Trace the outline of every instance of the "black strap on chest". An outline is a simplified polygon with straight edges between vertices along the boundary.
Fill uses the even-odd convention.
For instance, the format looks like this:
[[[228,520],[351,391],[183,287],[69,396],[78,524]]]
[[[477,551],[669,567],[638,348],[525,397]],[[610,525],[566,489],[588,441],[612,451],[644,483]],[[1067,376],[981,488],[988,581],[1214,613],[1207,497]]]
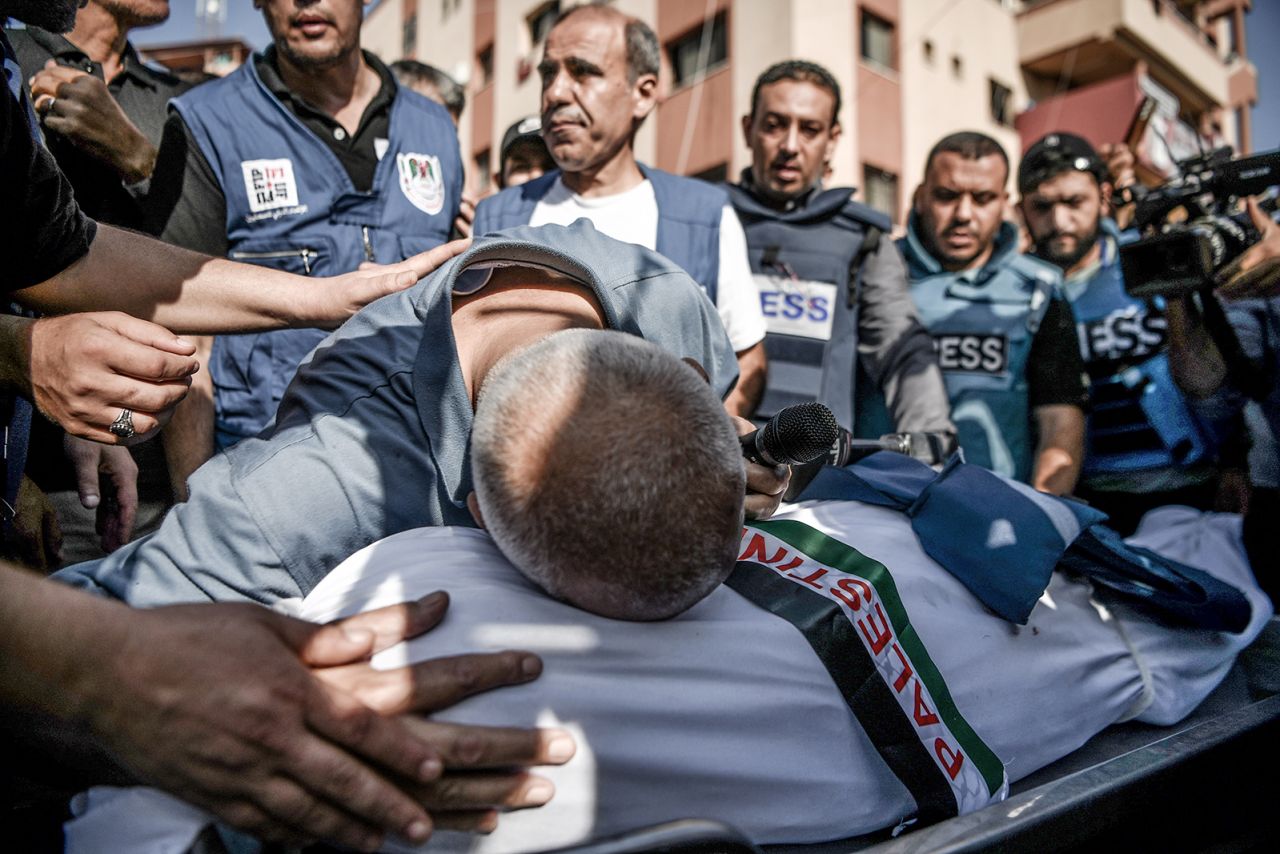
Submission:
[[[861,287],[863,271],[866,261],[878,248],[882,233],[879,228],[872,226],[867,226],[861,243],[850,264],[848,280],[849,284],[847,298],[847,308],[852,309],[856,306]]]
[[[803,634],[881,757],[915,798],[920,825],[958,815],[957,801],[945,776],[924,747],[885,680],[878,674],[875,662],[857,634],[857,630],[834,601],[783,578],[766,566],[750,561],[739,561],[725,584],[761,608],[789,622]]]

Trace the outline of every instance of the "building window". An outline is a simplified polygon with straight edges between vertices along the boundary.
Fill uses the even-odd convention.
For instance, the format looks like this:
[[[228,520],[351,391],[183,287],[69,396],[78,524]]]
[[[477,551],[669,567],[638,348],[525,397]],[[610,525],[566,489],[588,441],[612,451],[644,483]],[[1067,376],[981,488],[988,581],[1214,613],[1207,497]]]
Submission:
[[[932,41],[926,39],[922,44],[923,57],[926,63],[932,65],[934,57],[934,47]]]
[[[898,177],[894,174],[864,163],[863,172],[864,198],[867,205],[889,216],[894,223],[898,222]]]
[[[963,76],[963,59],[958,55],[953,55],[951,59],[951,65],[953,76],[958,79]]]
[[[989,81],[991,119],[1001,126],[1013,127],[1014,112],[1012,102],[1012,90],[993,79]]]
[[[863,59],[887,69],[896,69],[895,29],[893,24],[864,10],[861,14],[861,55]]]
[[[543,42],[561,13],[559,0],[553,0],[539,7],[526,18],[532,44],[536,46]]]
[[[450,17],[452,13],[457,11],[461,4],[461,0],[441,0],[441,22],[445,21]]]
[[[679,87],[695,82],[710,71],[726,63],[728,59],[728,48],[726,16],[721,12],[709,24],[705,24],[670,42],[667,47],[668,56],[672,67],[675,85]]]
[[[402,55],[405,57],[414,57],[416,52],[417,17],[415,13],[411,14],[404,20],[402,32]]]
[[[486,149],[474,157],[474,173],[477,193],[486,193],[492,186],[491,149]]]
[[[482,88],[490,84],[493,79],[494,46],[491,44],[477,54],[477,59],[479,83],[479,87]]]

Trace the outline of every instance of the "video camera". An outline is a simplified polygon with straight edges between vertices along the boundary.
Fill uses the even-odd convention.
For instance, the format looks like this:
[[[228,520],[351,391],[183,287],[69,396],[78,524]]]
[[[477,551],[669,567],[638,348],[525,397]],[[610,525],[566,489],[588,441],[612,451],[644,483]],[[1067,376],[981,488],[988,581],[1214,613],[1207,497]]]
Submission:
[[[1246,216],[1231,210],[1239,199],[1264,192],[1280,183],[1280,150],[1232,160],[1230,147],[1225,147],[1180,163],[1180,176],[1153,190],[1135,193],[1136,205],[1135,224],[1143,233],[1156,228],[1160,232],[1120,247],[1120,259],[1127,293],[1136,298],[1175,297],[1213,289],[1217,273],[1260,237]],[[1186,213],[1173,222],[1168,219],[1175,211]]]

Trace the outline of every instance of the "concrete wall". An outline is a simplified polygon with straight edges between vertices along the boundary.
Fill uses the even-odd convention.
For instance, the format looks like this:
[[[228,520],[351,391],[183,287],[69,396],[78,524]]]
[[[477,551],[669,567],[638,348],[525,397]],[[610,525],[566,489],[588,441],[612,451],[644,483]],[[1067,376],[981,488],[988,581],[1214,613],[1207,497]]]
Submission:
[[[1027,96],[1018,57],[1016,14],[990,0],[908,0],[902,3],[900,30],[900,60],[903,113],[903,168],[900,187],[907,200],[923,177],[924,160],[935,142],[945,135],[960,130],[976,130],[994,137],[1015,157],[1020,150],[1018,134],[1014,128],[1001,126],[992,119],[990,107],[990,79],[1011,89],[1015,114],[1027,106]],[[932,59],[926,58],[926,43],[932,44]]]

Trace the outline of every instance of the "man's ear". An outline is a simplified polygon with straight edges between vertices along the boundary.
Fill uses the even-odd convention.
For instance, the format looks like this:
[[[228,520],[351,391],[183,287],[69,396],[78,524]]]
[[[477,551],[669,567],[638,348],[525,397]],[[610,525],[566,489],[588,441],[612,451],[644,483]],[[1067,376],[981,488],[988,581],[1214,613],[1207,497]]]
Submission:
[[[485,525],[478,501],[477,494],[474,490],[467,494],[466,502],[467,506],[474,520],[479,528],[485,530]]]
[[[710,384],[710,378],[708,373],[700,362],[692,357],[683,357],[681,361],[693,368],[702,378],[708,384]]]
[[[919,214],[922,204],[922,199],[924,186],[921,184],[916,187],[912,196],[912,204],[913,212]]]
[[[1113,185],[1108,181],[1099,183],[1102,216],[1111,216],[1114,212],[1112,203],[1113,189]]]
[[[652,112],[656,105],[658,94],[658,77],[653,74],[640,75],[633,85],[632,93],[634,102],[633,107],[633,120],[637,123],[641,122]]]
[[[831,127],[828,140],[824,148],[824,164],[829,164],[834,157],[837,144],[842,132],[841,126],[838,122],[834,122]]]
[[[751,131],[753,123],[753,117],[750,113],[741,117],[741,127],[744,143],[748,149],[752,149],[752,135]]]

